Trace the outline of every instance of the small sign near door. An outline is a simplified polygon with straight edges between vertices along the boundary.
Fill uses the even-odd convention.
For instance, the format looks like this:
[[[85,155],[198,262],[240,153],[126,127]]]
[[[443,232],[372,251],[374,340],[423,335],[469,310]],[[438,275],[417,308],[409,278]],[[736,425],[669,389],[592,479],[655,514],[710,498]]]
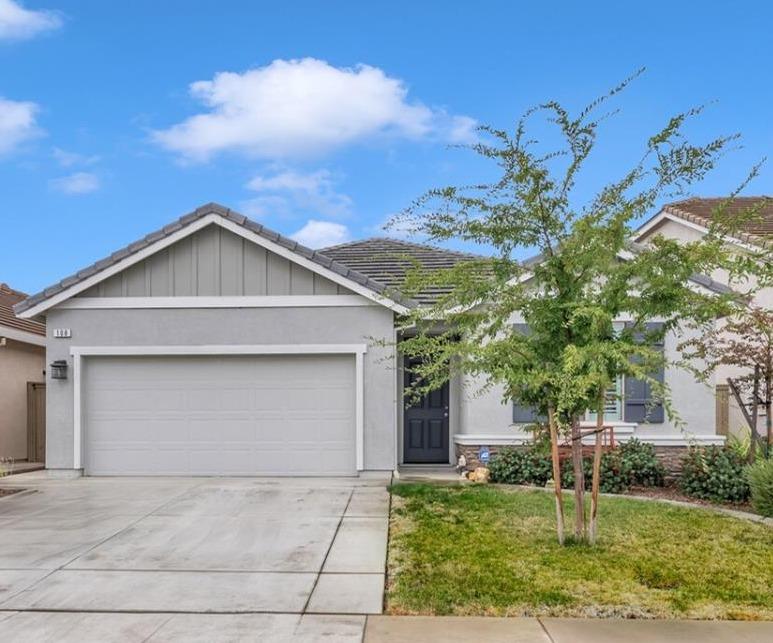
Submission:
[[[490,460],[490,450],[488,446],[481,446],[479,450],[478,456],[479,460],[482,465],[487,466]]]

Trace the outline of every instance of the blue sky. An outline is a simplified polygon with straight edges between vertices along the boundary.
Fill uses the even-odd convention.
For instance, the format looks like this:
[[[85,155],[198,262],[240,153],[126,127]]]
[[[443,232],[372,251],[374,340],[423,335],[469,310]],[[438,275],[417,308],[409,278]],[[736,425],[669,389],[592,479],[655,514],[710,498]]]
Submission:
[[[553,98],[576,110],[643,65],[648,69],[615,104],[623,111],[605,125],[595,158],[584,173],[581,197],[611,179],[640,153],[643,141],[677,111],[708,102],[706,113],[689,130],[698,140],[739,131],[743,142],[695,192],[706,196],[728,193],[773,146],[770,24],[773,10],[764,2],[532,3],[498,2],[268,2],[208,1],[0,0],[0,266],[0,280],[32,293],[208,201],[218,201],[311,244],[376,235],[381,224],[429,187],[466,183],[487,177],[487,169],[469,153],[447,145],[468,139],[474,121],[508,128],[528,106]],[[773,194],[773,168],[768,162],[747,194]]]

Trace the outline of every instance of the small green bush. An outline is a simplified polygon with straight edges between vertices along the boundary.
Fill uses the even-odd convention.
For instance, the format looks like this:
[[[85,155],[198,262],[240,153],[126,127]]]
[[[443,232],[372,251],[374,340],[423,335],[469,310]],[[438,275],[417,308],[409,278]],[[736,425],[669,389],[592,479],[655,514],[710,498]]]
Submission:
[[[663,484],[664,468],[657,459],[653,447],[635,440],[631,440],[620,447],[602,454],[600,473],[600,490],[605,493],[621,493],[632,485],[649,486],[659,486]],[[504,448],[494,455],[489,465],[492,482],[511,484],[529,484],[543,486],[552,478],[552,465],[549,449],[545,449],[543,443],[519,448],[508,447]],[[562,487],[573,488],[574,478],[571,460],[565,459],[562,465]],[[583,464],[587,489],[592,486],[592,457],[585,457]]]
[[[529,484],[544,486],[552,477],[552,466],[550,457],[545,455],[542,450],[530,448],[517,448],[507,447],[500,450],[492,459],[489,466],[492,481],[507,484]]]
[[[622,493],[629,487],[629,474],[626,470],[619,449],[602,453],[600,465],[600,479],[599,488],[602,493]],[[574,471],[571,459],[566,459],[562,466],[562,487],[570,489],[574,487]],[[589,490],[592,488],[592,475],[593,459],[587,456],[583,461],[583,467],[585,483],[585,488]]]
[[[665,469],[655,454],[655,450],[653,445],[641,442],[635,438],[621,444],[620,451],[622,466],[627,475],[627,484],[639,486],[660,486],[664,485]]]
[[[703,448],[690,448],[687,454],[682,461],[682,471],[679,481],[680,487],[685,494],[698,498],[718,502],[743,502],[749,498],[749,487],[744,472],[744,463],[742,458],[731,449],[710,446]]]
[[[510,447],[505,447],[493,455],[489,464],[490,476],[492,482],[511,484],[526,484],[525,457],[524,450]]]
[[[754,464],[747,467],[745,471],[747,481],[750,488],[752,507],[763,516],[773,517],[773,459],[761,459]]]

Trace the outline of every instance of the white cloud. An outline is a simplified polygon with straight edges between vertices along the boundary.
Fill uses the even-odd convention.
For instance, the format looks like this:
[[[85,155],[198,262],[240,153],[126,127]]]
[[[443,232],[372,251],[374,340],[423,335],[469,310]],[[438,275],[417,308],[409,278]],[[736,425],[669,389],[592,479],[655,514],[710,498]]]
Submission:
[[[77,172],[66,176],[50,180],[50,186],[54,189],[68,195],[76,195],[85,194],[97,191],[100,187],[100,180],[95,174],[84,172]]]
[[[479,138],[477,130],[478,122],[473,118],[466,116],[452,116],[450,119],[448,135],[448,139],[451,143],[462,144],[469,144],[477,142]]]
[[[284,218],[291,218],[293,214],[291,205],[289,201],[286,197],[275,195],[266,195],[245,200],[240,203],[239,208],[245,215],[255,218],[275,217]]]
[[[37,136],[41,133],[36,123],[36,115],[39,109],[35,103],[14,101],[0,98],[0,155],[9,153],[21,143]]]
[[[346,226],[338,223],[311,219],[300,229],[291,235],[291,238],[308,247],[315,249],[347,242],[350,238],[350,232]]]
[[[246,188],[261,194],[246,202],[246,207],[253,216],[264,216],[270,214],[289,216],[293,213],[302,212],[339,218],[347,216],[351,213],[352,201],[350,197],[335,190],[335,181],[331,173],[325,169],[306,173],[286,169],[277,171],[269,175],[257,175],[247,183]]]
[[[0,41],[7,40],[22,40],[31,38],[41,33],[59,28],[62,24],[62,19],[56,12],[45,10],[29,10],[13,0],[0,0]]]
[[[321,170],[311,173],[304,174],[290,170],[280,172],[268,177],[259,175],[253,178],[247,185],[248,188],[255,191],[277,191],[281,190],[300,191],[308,193],[314,193],[319,192],[321,188],[331,185],[330,174],[327,170]]]
[[[306,58],[298,60],[276,60],[266,66],[249,70],[243,73],[220,72],[211,79],[192,83],[189,88],[191,96],[206,107],[207,111],[190,117],[168,129],[153,132],[155,141],[190,161],[203,161],[220,152],[234,151],[261,158],[287,158],[312,156],[377,135],[389,135],[415,139],[432,135],[448,140],[459,136],[466,125],[443,110],[432,109],[419,102],[407,100],[408,91],[403,81],[388,76],[379,68],[361,64],[353,68],[336,68],[322,60]]]
[[[82,165],[86,166],[96,164],[100,159],[100,157],[95,155],[87,156],[73,152],[69,152],[55,146],[52,151],[52,155],[57,162],[63,167],[71,167],[77,165]]]

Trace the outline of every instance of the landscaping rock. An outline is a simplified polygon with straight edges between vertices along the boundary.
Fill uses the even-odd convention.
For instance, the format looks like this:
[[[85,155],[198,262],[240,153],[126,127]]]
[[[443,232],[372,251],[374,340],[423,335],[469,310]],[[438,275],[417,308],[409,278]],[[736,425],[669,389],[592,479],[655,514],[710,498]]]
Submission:
[[[482,467],[478,467],[472,471],[468,473],[468,479],[474,482],[479,483],[488,483],[490,479],[490,472],[488,468]]]

